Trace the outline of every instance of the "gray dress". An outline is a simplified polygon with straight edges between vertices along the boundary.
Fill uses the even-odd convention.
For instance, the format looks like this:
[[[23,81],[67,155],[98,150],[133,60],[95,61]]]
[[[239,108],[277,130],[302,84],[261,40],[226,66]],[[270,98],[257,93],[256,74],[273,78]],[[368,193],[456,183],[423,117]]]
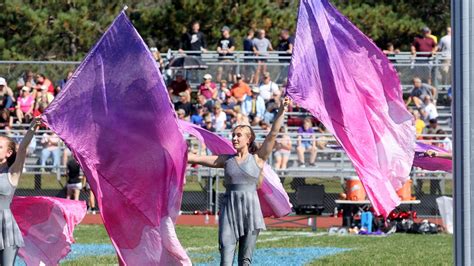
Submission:
[[[24,246],[24,241],[18,226],[12,213],[10,209],[10,205],[16,188],[10,182],[8,178],[8,169],[1,171],[0,174],[0,229],[0,250],[2,250],[6,247],[20,247]]]
[[[225,175],[224,180],[224,184],[227,189],[220,207],[219,228],[219,241],[221,246],[230,245],[235,245],[238,239],[250,232],[265,229],[265,225],[257,193],[258,178],[261,170],[257,164],[254,155],[249,154],[245,160],[239,164],[236,160],[234,155],[230,156],[225,162],[224,169]]]

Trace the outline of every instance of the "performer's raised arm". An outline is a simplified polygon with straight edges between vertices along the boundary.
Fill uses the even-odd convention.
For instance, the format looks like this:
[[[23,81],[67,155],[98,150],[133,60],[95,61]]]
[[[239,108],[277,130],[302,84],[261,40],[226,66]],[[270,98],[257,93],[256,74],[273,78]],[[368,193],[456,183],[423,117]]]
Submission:
[[[284,121],[284,113],[290,101],[288,97],[285,97],[283,101],[280,105],[279,110],[276,116],[274,121],[270,132],[266,137],[262,145],[256,153],[261,160],[265,161],[268,159],[271,154],[273,150],[278,133],[279,133]]]

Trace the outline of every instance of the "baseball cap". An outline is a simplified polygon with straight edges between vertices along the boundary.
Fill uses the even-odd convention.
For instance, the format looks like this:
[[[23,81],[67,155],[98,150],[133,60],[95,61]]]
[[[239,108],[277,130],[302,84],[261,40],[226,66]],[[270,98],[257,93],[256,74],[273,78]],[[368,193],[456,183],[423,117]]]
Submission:
[[[252,90],[253,93],[260,93],[260,91],[258,87],[253,87]]]
[[[30,92],[30,88],[26,86],[23,86],[21,90],[21,91],[25,91]]]
[[[230,28],[228,26],[224,26],[221,28],[221,32],[226,31],[230,31]]]
[[[7,86],[6,81],[3,77],[0,77],[0,87],[1,85],[6,86],[6,84]]]
[[[179,95],[180,96],[182,97],[187,96],[187,93],[183,91],[184,92],[180,92]]]
[[[208,80],[212,79],[212,76],[210,74],[206,74],[202,77],[207,80],[210,79]]]
[[[422,28],[422,32],[426,33],[430,31],[430,29],[429,28],[425,26],[425,27]]]
[[[242,78],[241,74],[237,74],[236,77],[237,79],[241,79]]]
[[[264,72],[263,75],[265,77],[270,77],[270,73],[268,72]]]

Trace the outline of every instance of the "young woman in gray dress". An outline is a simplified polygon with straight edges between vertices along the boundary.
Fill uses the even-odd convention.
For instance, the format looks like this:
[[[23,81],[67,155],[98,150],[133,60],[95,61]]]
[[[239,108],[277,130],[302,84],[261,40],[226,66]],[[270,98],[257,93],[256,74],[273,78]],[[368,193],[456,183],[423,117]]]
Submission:
[[[224,184],[226,188],[224,199],[220,206],[219,227],[219,248],[221,256],[221,265],[232,265],[234,260],[235,248],[239,243],[238,262],[239,265],[250,265],[258,234],[261,230],[265,229],[264,221],[257,193],[257,188],[260,184],[262,180],[262,169],[265,162],[271,154],[275,143],[276,138],[284,121],[284,113],[289,101],[286,97],[281,104],[270,132],[266,137],[261,147],[257,149],[255,142],[255,134],[251,127],[244,125],[237,126],[233,129],[232,138],[232,144],[238,153],[230,155],[208,156],[188,154],[188,162],[192,164],[199,164],[210,167],[217,168],[224,168]]]
[[[26,156],[28,146],[32,139],[36,130],[41,124],[40,119],[34,119],[29,129],[20,144],[17,151],[15,142],[10,138],[6,136],[0,136],[0,265],[7,266],[13,265],[19,248],[24,246],[22,235],[10,209],[10,204],[14,195],[15,190],[22,172]]]

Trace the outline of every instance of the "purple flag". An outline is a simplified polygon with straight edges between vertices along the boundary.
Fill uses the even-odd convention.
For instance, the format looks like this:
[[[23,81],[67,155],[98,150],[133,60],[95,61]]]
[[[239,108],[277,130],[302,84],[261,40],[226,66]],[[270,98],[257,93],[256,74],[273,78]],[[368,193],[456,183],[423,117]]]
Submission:
[[[260,187],[257,191],[261,207],[262,213],[264,217],[282,217],[288,215],[291,211],[292,204],[289,202],[289,198],[278,176],[269,165],[265,163],[263,170],[264,179]],[[198,126],[185,121],[180,120],[180,125],[184,131],[194,136],[204,143],[211,152],[218,155],[223,154],[235,154],[236,152],[230,141],[219,136],[209,131]]]
[[[186,160],[186,146],[164,84],[155,61],[144,42],[129,20],[124,12],[122,12],[79,66],[72,78],[47,109],[43,117],[48,126],[66,143],[80,164],[97,199],[103,221],[122,264],[132,265],[188,265],[190,261],[175,235],[174,223],[180,209]]]
[[[400,201],[396,191],[408,178],[414,155],[415,133],[410,114],[407,110],[403,101],[400,83],[395,70],[378,47],[343,16],[326,0],[301,0],[300,4],[295,42],[288,80],[287,92],[291,99],[309,111],[329,129],[346,151],[354,166],[377,213],[386,216]]]
[[[425,152],[429,150],[433,150],[437,152],[446,153],[450,153],[447,151],[439,147],[427,144],[420,142],[416,142],[415,157],[413,162],[413,166],[419,167],[426,170],[435,171],[439,170],[448,172],[452,173],[452,160],[450,159],[435,157],[430,157],[425,155]]]

